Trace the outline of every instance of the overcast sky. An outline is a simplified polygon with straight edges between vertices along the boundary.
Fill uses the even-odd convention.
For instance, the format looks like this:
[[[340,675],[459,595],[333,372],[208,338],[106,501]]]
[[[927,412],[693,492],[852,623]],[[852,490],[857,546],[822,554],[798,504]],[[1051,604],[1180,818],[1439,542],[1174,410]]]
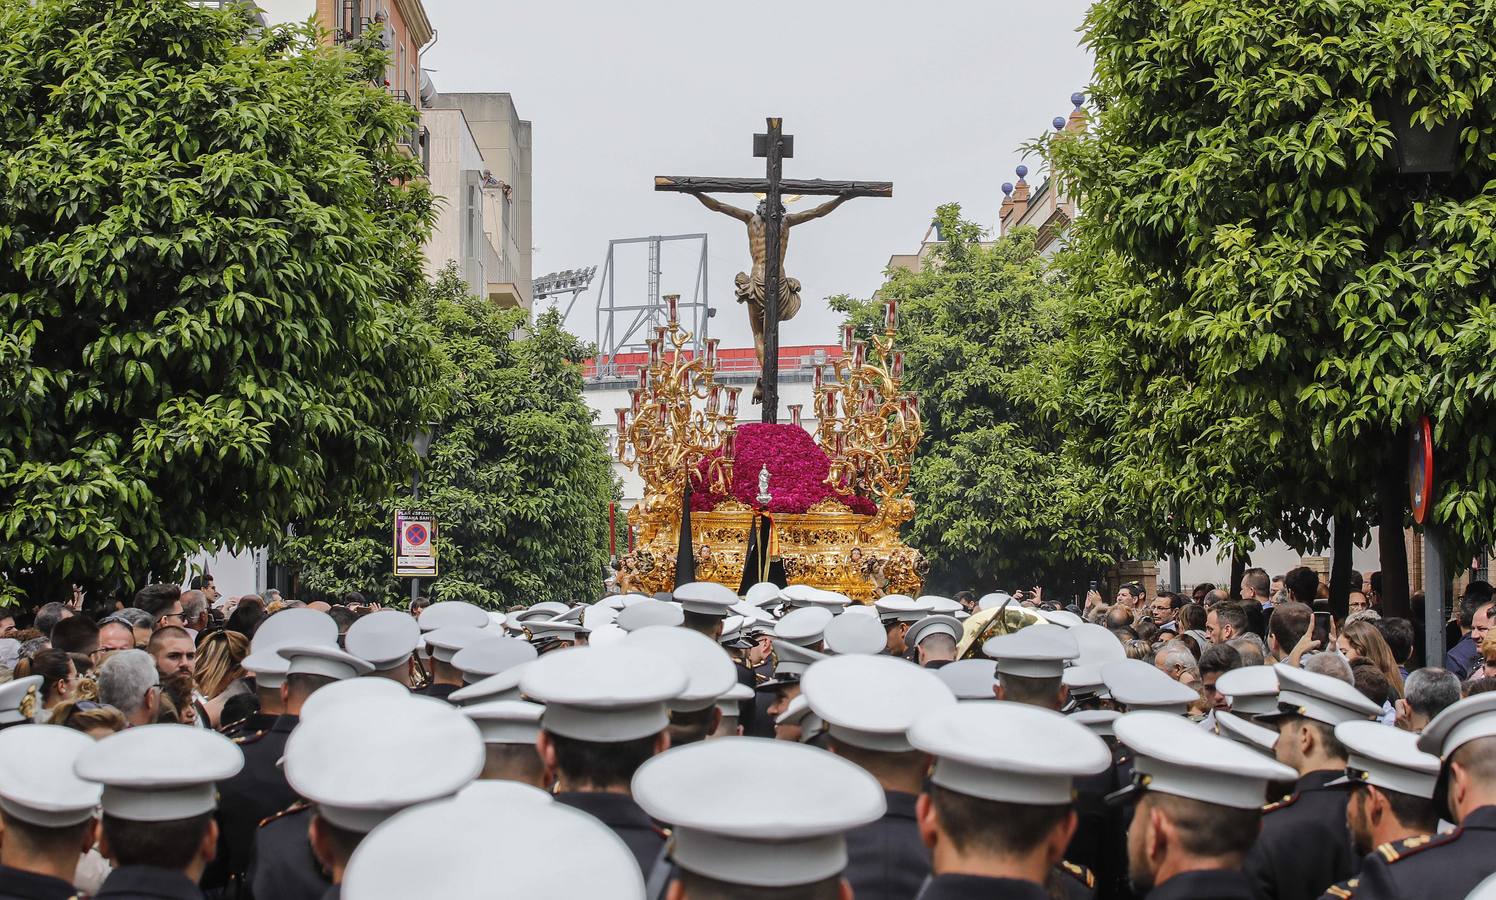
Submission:
[[[709,291],[718,313],[711,330],[727,346],[747,346],[752,338],[732,291],[732,276],[749,265],[744,227],[683,195],[654,192],[655,174],[763,177],[763,162],[751,156],[751,136],[778,114],[796,139],[795,158],[786,162],[786,177],[893,181],[894,199],[855,199],[831,215],[794,230],[785,269],[803,281],[804,310],[782,330],[782,344],[833,343],[837,322],[823,298],[843,291],[864,297],[877,289],[890,254],[915,251],[937,205],[957,200],[970,217],[995,230],[1001,183],[1012,179],[1021,144],[1049,130],[1051,118],[1070,112],[1069,95],[1087,83],[1091,66],[1076,31],[1088,3],[1072,0],[1030,4],[953,0],[896,3],[885,0],[770,0],[733,4],[676,0],[556,0],[495,4],[487,0],[425,0],[439,39],[423,60],[440,90],[510,92],[522,117],[534,122],[534,273],[602,264],[610,238],[709,232]],[[699,250],[682,245],[666,256],[663,291],[691,294]],[[618,268],[620,296],[644,297],[644,247],[638,244]],[[579,301],[567,325],[586,340],[595,339],[594,291]],[[752,206],[754,197],[720,198]]]

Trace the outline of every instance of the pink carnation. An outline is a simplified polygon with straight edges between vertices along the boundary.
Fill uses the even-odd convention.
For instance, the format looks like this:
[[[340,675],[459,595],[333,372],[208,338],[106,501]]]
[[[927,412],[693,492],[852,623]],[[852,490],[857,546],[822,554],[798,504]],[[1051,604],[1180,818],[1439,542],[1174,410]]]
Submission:
[[[757,423],[739,425],[736,430],[736,440],[731,497],[750,506],[757,506],[758,478],[761,467],[767,465],[770,474],[769,491],[772,497],[770,512],[804,513],[817,503],[829,497],[846,504],[856,513],[870,515],[876,514],[876,505],[870,500],[861,496],[836,494],[825,482],[830,470],[830,460],[811,435],[802,428],[787,424],[775,425]],[[704,477],[708,462],[720,455],[719,451],[698,466],[698,479],[693,481],[692,511],[710,511],[729,498],[706,489]]]

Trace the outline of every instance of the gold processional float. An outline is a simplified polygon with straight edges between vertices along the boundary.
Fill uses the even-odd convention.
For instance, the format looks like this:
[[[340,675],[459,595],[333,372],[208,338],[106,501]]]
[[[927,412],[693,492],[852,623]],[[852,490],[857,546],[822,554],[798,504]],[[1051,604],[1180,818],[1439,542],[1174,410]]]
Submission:
[[[912,457],[923,433],[917,396],[902,391],[903,352],[894,349],[896,303],[887,302],[885,328],[868,342],[856,340],[851,324],[842,328],[842,357],[814,368],[815,436],[803,428],[801,405],[789,405],[789,425],[738,424],[739,389],[716,382],[718,339],[708,339],[701,355],[689,351],[693,335],[681,328],[676,311],[679,297],[668,296],[669,325],[657,327],[629,407],[617,409],[617,457],[642,477],[645,495],[627,514],[635,543],[618,565],[622,589],[648,594],[673,588],[687,480],[692,489],[691,540],[697,579],[717,582],[734,589],[765,579],[765,571],[745,574],[751,552],[758,568],[781,562],[787,582],[840,592],[864,604],[887,594],[918,595],[927,566],[922,556],[899,539],[899,527],[913,517],[914,505],[908,493]],[[768,561],[749,546],[756,532],[770,531]]]

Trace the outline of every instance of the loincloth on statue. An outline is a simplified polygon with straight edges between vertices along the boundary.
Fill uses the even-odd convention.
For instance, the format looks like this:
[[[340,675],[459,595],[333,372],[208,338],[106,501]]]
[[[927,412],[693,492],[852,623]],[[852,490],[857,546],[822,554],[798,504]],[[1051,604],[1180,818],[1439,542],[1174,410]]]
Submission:
[[[747,302],[755,313],[761,313],[763,305],[764,289],[762,277],[751,277],[748,273],[740,272],[735,277],[735,294],[739,302]],[[800,294],[801,282],[796,278],[786,276],[781,278],[779,288],[779,320],[784,321],[792,319],[798,312],[801,306]]]

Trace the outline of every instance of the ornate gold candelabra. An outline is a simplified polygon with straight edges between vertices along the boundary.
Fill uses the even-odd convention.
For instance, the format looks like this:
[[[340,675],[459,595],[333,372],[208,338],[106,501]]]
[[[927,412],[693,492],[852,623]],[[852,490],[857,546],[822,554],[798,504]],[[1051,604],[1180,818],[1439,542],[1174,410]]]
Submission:
[[[842,326],[843,358],[815,369],[815,404],[819,424],[816,438],[833,463],[826,482],[839,492],[879,498],[880,515],[888,516],[904,496],[911,474],[910,461],[923,432],[917,396],[902,391],[904,351],[894,350],[897,302],[886,302],[884,334],[872,336],[873,357],[868,357],[868,343],[856,340],[852,324]],[[828,368],[833,378],[825,377]]]
[[[915,396],[902,392],[903,353],[894,349],[896,303],[887,304],[885,330],[868,342],[855,341],[850,325],[843,330],[844,359],[816,369],[814,409],[819,422],[816,439],[832,463],[827,483],[849,501],[853,493],[877,501],[877,515],[854,513],[847,503],[830,496],[802,513],[773,513],[773,529],[780,559],[788,581],[841,591],[864,603],[887,593],[918,594],[925,573],[923,557],[901,541],[898,527],[912,517],[913,505],[907,494],[911,458],[923,431]],[[748,535],[759,526],[761,511],[731,496],[739,389],[716,383],[717,340],[708,340],[703,355],[685,353],[693,335],[681,329],[676,315],[677,298],[668,295],[669,325],[657,328],[649,346],[649,365],[641,371],[627,408],[618,409],[617,458],[637,470],[645,484],[644,498],[627,513],[634,544],[620,565],[620,580],[644,594],[672,588],[684,486],[700,469],[710,492],[726,498],[709,511],[692,513],[691,528],[696,577],[737,588],[749,561]],[[802,426],[803,409],[795,403],[788,407],[793,428]]]
[[[655,327],[655,336],[648,341],[649,365],[640,370],[638,386],[630,391],[630,407],[616,409],[618,436],[615,452],[620,461],[638,471],[645,484],[644,511],[636,507],[629,512],[630,523],[644,527],[639,538],[646,542],[672,510],[678,518],[682,490],[701,462],[720,448],[721,454],[712,458],[705,473],[707,487],[717,493],[731,492],[737,409],[741,388],[721,386],[715,382],[719,339],[707,339],[703,355],[682,353],[694,337],[678,323],[678,295],[666,295],[669,325]]]

